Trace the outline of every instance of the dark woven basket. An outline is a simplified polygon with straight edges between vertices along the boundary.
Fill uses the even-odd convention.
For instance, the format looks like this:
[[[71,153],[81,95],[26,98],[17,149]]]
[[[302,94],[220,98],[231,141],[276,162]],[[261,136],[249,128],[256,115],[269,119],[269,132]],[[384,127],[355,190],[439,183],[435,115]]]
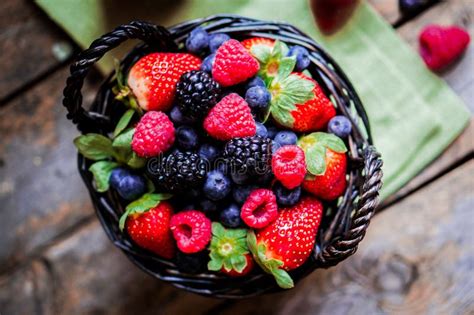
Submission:
[[[348,186],[343,197],[336,203],[325,203],[325,215],[318,234],[314,252],[304,265],[290,273],[295,282],[301,279],[317,268],[326,268],[335,265],[355,252],[359,243],[363,238],[379,200],[378,193],[382,185],[381,158],[372,145],[369,121],[359,98],[346,76],[330,56],[314,41],[298,29],[288,24],[256,20],[234,15],[219,15],[188,21],[168,29],[149,23],[136,21],[122,26],[94,41],[88,49],[80,53],[70,69],[71,73],[64,91],[64,105],[69,111],[68,118],[74,122],[82,133],[95,132],[106,134],[110,132],[122,113],[117,109],[124,107],[114,99],[111,89],[114,84],[111,75],[101,87],[95,100],[88,111],[82,107],[81,86],[90,67],[108,51],[129,39],[140,39],[145,43],[135,47],[121,62],[125,73],[142,56],[153,51],[178,51],[190,31],[198,26],[204,27],[209,33],[224,32],[237,39],[256,36],[279,39],[291,45],[296,44],[306,47],[310,51],[312,64],[308,69],[334,103],[339,113],[349,118],[353,125],[353,131],[348,140],[349,151],[348,176]],[[105,231],[114,244],[122,250],[134,264],[152,276],[171,283],[177,287],[203,295],[225,298],[241,298],[280,290],[273,277],[258,270],[242,278],[230,278],[226,276],[209,272],[196,275],[185,274],[177,270],[174,262],[162,259],[136,246],[127,235],[119,230],[118,219],[125,209],[115,192],[99,193],[94,190],[92,174],[88,170],[91,162],[79,154],[78,161],[78,168],[92,198],[99,219]]]

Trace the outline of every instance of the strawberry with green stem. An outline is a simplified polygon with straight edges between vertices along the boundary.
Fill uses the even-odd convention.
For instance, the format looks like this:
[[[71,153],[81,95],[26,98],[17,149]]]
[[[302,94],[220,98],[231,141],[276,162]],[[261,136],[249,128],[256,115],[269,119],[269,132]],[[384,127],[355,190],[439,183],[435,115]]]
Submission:
[[[343,141],[338,137],[332,134],[320,132],[314,132],[299,139],[298,144],[304,151],[306,160],[307,174],[303,183],[303,189],[312,194],[324,200],[333,200],[341,196],[345,191],[347,184],[346,175],[347,163],[347,159],[346,155],[347,149]]]
[[[246,239],[247,233],[247,229],[225,229],[220,223],[214,222],[212,224],[212,237],[210,245],[210,260],[208,264],[208,269],[212,271],[220,271],[231,276],[242,276],[250,272],[253,267],[253,260],[248,249]]]
[[[265,228],[255,231],[250,231],[247,235],[247,244],[257,264],[267,273],[273,275],[278,285],[282,288],[288,289],[294,286],[293,281],[287,271],[295,269],[303,265],[310,255],[314,247],[316,234],[320,224],[323,210],[322,203],[315,198],[307,196],[301,199],[295,206],[286,208],[280,209],[277,219]]]

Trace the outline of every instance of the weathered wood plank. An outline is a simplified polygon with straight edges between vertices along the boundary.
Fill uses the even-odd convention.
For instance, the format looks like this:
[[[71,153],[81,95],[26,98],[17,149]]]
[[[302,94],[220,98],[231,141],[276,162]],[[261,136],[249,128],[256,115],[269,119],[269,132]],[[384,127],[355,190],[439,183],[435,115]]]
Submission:
[[[50,21],[45,16],[31,1],[23,0],[5,0],[0,2],[0,49],[1,53],[0,72],[0,100],[9,95],[26,84],[33,81],[40,76],[56,66],[71,53],[72,48],[71,41]]]
[[[65,110],[61,104],[63,87],[68,71],[64,68],[26,93],[19,96],[7,106],[0,108],[0,132],[1,136],[0,149],[0,213],[3,223],[0,232],[0,270],[7,265],[14,263],[78,222],[93,215],[89,197],[77,171],[76,162],[76,151],[71,141],[78,133],[73,124],[66,120]],[[85,93],[86,101],[92,97],[92,93]]]
[[[472,314],[474,310],[474,280],[467,275],[471,272],[474,255],[474,233],[471,227],[474,208],[474,182],[472,178],[474,171],[474,162],[469,162],[446,176],[375,217],[364,241],[356,254],[333,269],[316,271],[293,290],[285,293],[255,298],[240,302],[220,314],[340,314]]]
[[[26,311],[35,308],[41,310],[38,314],[186,314],[202,314],[221,301],[184,292],[157,280],[145,274],[129,262],[119,249],[115,248],[106,237],[99,223],[95,220],[70,237],[61,242],[50,247],[39,259],[12,274],[3,276],[0,281],[0,310],[12,310],[11,314],[36,314]],[[47,288],[26,290],[25,287],[35,288],[37,284],[42,284]],[[38,272],[34,272],[35,267]]]

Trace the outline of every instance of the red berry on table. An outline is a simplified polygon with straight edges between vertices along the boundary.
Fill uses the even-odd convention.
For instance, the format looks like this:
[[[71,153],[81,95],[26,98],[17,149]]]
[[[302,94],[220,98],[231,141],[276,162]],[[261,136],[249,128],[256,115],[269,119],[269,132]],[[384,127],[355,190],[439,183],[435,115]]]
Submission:
[[[307,169],[308,173],[304,181],[302,186],[304,190],[324,200],[333,200],[341,196],[345,191],[347,184],[346,176],[347,162],[346,153],[347,149],[343,141],[335,135],[321,132],[317,132],[308,135],[300,139],[298,145],[305,151]]]
[[[295,145],[285,145],[277,150],[273,155],[272,160],[272,170],[275,176],[282,184],[282,185],[288,189],[293,189],[301,185],[305,177],[306,173],[305,155],[303,150],[299,147]]]
[[[301,73],[291,73],[288,77],[274,83],[268,88],[272,94],[272,99],[270,105],[270,110],[273,118],[281,125],[297,132],[307,132],[325,129],[330,119],[336,115],[335,108],[316,81],[308,77]],[[288,105],[287,100],[289,95],[299,98],[299,102]]]
[[[202,61],[199,58],[187,53],[163,53],[152,53],[143,57],[134,64],[130,70],[127,82],[133,93],[137,99],[139,106],[146,111],[166,111],[171,108],[175,92],[175,86],[182,74],[192,70],[199,70]]]
[[[212,225],[212,238],[209,250],[210,250],[210,260],[208,264],[208,269],[212,271],[219,271],[230,276],[235,277],[243,276],[249,273],[254,268],[254,262],[252,256],[249,252],[246,239],[247,233],[247,229],[225,229],[220,223],[214,222]]]
[[[466,49],[470,41],[469,33],[459,27],[454,26],[450,27],[443,27],[436,25],[429,25],[423,29],[419,36],[420,54],[426,64],[430,69],[435,71],[444,69],[458,59]]]
[[[262,228],[268,225],[276,219],[278,215],[278,209],[275,195],[271,190],[265,189],[257,189],[252,191],[246,200],[241,209],[241,217],[247,226],[258,229]]]
[[[259,62],[244,48],[240,42],[234,39],[230,39],[221,45],[216,52],[215,60],[213,64],[212,73],[213,78],[220,84],[225,87],[234,85],[243,82],[252,77],[259,71]]]
[[[211,238],[211,221],[202,212],[195,210],[189,210],[175,214],[171,219],[170,224],[170,228],[177,243],[178,249],[183,252],[189,254],[198,252],[205,249]]]
[[[229,140],[236,137],[241,137],[254,136],[256,132],[256,125],[249,107],[245,100],[236,93],[231,93],[224,98],[210,110],[204,121],[204,128],[211,137],[220,140]]]
[[[132,149],[138,156],[147,158],[155,156],[168,150],[173,144],[175,140],[175,131],[174,126],[166,114],[162,112],[151,111],[146,113],[141,118],[135,129],[131,145]]]
[[[175,244],[170,229],[170,222],[173,210],[170,204],[165,201],[161,201],[158,205],[148,210],[141,213],[129,212],[125,213],[121,223],[122,224],[121,229],[125,225],[128,234],[137,245],[152,252],[161,257],[169,259],[173,258],[175,253]]]
[[[256,261],[262,268],[266,272],[272,274],[275,278],[279,286],[283,288],[290,288],[294,286],[292,279],[286,271],[300,267],[309,257],[314,247],[316,234],[320,224],[323,210],[322,203],[313,197],[303,197],[295,206],[281,209],[276,220],[268,226],[255,232],[249,232],[247,238],[248,246]]]

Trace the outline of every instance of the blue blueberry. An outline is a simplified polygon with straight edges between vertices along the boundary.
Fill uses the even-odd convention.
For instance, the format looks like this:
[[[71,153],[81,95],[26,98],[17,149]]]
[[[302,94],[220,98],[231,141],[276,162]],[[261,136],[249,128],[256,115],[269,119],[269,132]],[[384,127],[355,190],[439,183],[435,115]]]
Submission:
[[[244,203],[252,191],[258,188],[258,186],[254,185],[247,185],[243,186],[235,186],[232,191],[232,196],[235,202],[240,205],[244,204]]]
[[[212,53],[213,53],[225,42],[231,38],[226,34],[224,33],[214,33],[216,34],[211,34],[209,37],[209,48]]]
[[[271,146],[272,153],[274,153],[282,146],[279,143],[274,140],[272,140],[272,148]]]
[[[257,86],[261,87],[265,87],[265,83],[262,78],[261,78],[257,76],[251,79],[250,79],[246,85],[246,90],[247,90],[253,87]]]
[[[190,124],[194,123],[194,119],[191,118],[183,115],[178,106],[174,106],[171,110],[170,113],[170,117],[171,121],[177,125]]]
[[[289,145],[293,145],[297,143],[298,138],[296,134],[294,132],[290,131],[279,131],[275,136],[273,140],[279,144],[280,146]]]
[[[240,214],[240,208],[239,206],[235,204],[231,204],[220,213],[220,220],[223,225],[230,228],[236,228],[242,225],[243,223]]]
[[[425,0],[399,0],[399,8],[403,15],[412,15],[417,13],[421,11],[424,5],[426,5],[427,1]]]
[[[204,185],[203,190],[205,195],[210,199],[215,201],[223,199],[231,192],[231,182],[228,177],[227,177],[220,171],[215,170],[208,173]]]
[[[177,146],[183,150],[187,150],[185,151],[197,149],[199,145],[199,139],[198,135],[194,129],[192,127],[188,126],[181,126],[176,129],[175,135],[176,137],[176,142]]]
[[[278,129],[276,127],[272,126],[268,127],[267,128],[267,137],[271,139],[275,139],[274,138],[278,132]]]
[[[221,159],[217,159],[213,166],[214,166],[215,169],[223,173],[224,174],[228,174],[229,172],[229,167],[227,163],[225,163],[225,161]]]
[[[246,101],[251,108],[257,110],[265,110],[268,106],[270,102],[271,98],[271,95],[269,91],[264,87],[259,86],[255,86],[250,88],[246,91],[245,98]]]
[[[246,173],[239,172],[235,171],[236,172],[232,172],[231,175],[232,180],[235,184],[240,185],[247,183],[249,180],[249,175]]]
[[[208,48],[209,44],[209,36],[207,32],[202,28],[198,27],[193,30],[189,34],[185,44],[186,48],[189,52],[198,54]]]
[[[277,201],[278,205],[285,207],[293,206],[294,205],[300,200],[301,194],[301,187],[297,187],[297,188],[291,190],[284,187],[281,183],[278,182],[274,185],[273,190],[274,191]]]
[[[215,146],[206,143],[200,146],[198,153],[201,158],[211,163],[219,156],[220,152],[220,150]]]
[[[266,138],[268,137],[268,133],[267,129],[262,123],[256,122],[256,135],[262,137],[262,138]]]
[[[123,199],[128,200],[134,200],[144,194],[146,190],[146,181],[142,176],[135,174],[129,170],[124,168],[119,168],[114,169],[111,174],[109,181],[110,185],[114,188]]]
[[[288,52],[288,56],[296,56],[296,61],[295,70],[298,71],[302,71],[306,69],[309,65],[310,64],[309,53],[307,49],[301,46],[292,46]]]
[[[347,138],[351,132],[352,128],[352,125],[350,121],[347,117],[343,116],[335,116],[329,121],[328,126],[328,132],[334,134],[339,137],[342,138]]]
[[[205,213],[212,213],[217,211],[218,210],[218,206],[217,202],[214,201],[206,198],[207,199],[202,199],[199,204],[200,204],[200,210],[201,210]]]
[[[212,73],[212,68],[215,58],[215,54],[211,54],[204,58],[204,59],[201,65],[201,70],[206,72],[208,73]]]

